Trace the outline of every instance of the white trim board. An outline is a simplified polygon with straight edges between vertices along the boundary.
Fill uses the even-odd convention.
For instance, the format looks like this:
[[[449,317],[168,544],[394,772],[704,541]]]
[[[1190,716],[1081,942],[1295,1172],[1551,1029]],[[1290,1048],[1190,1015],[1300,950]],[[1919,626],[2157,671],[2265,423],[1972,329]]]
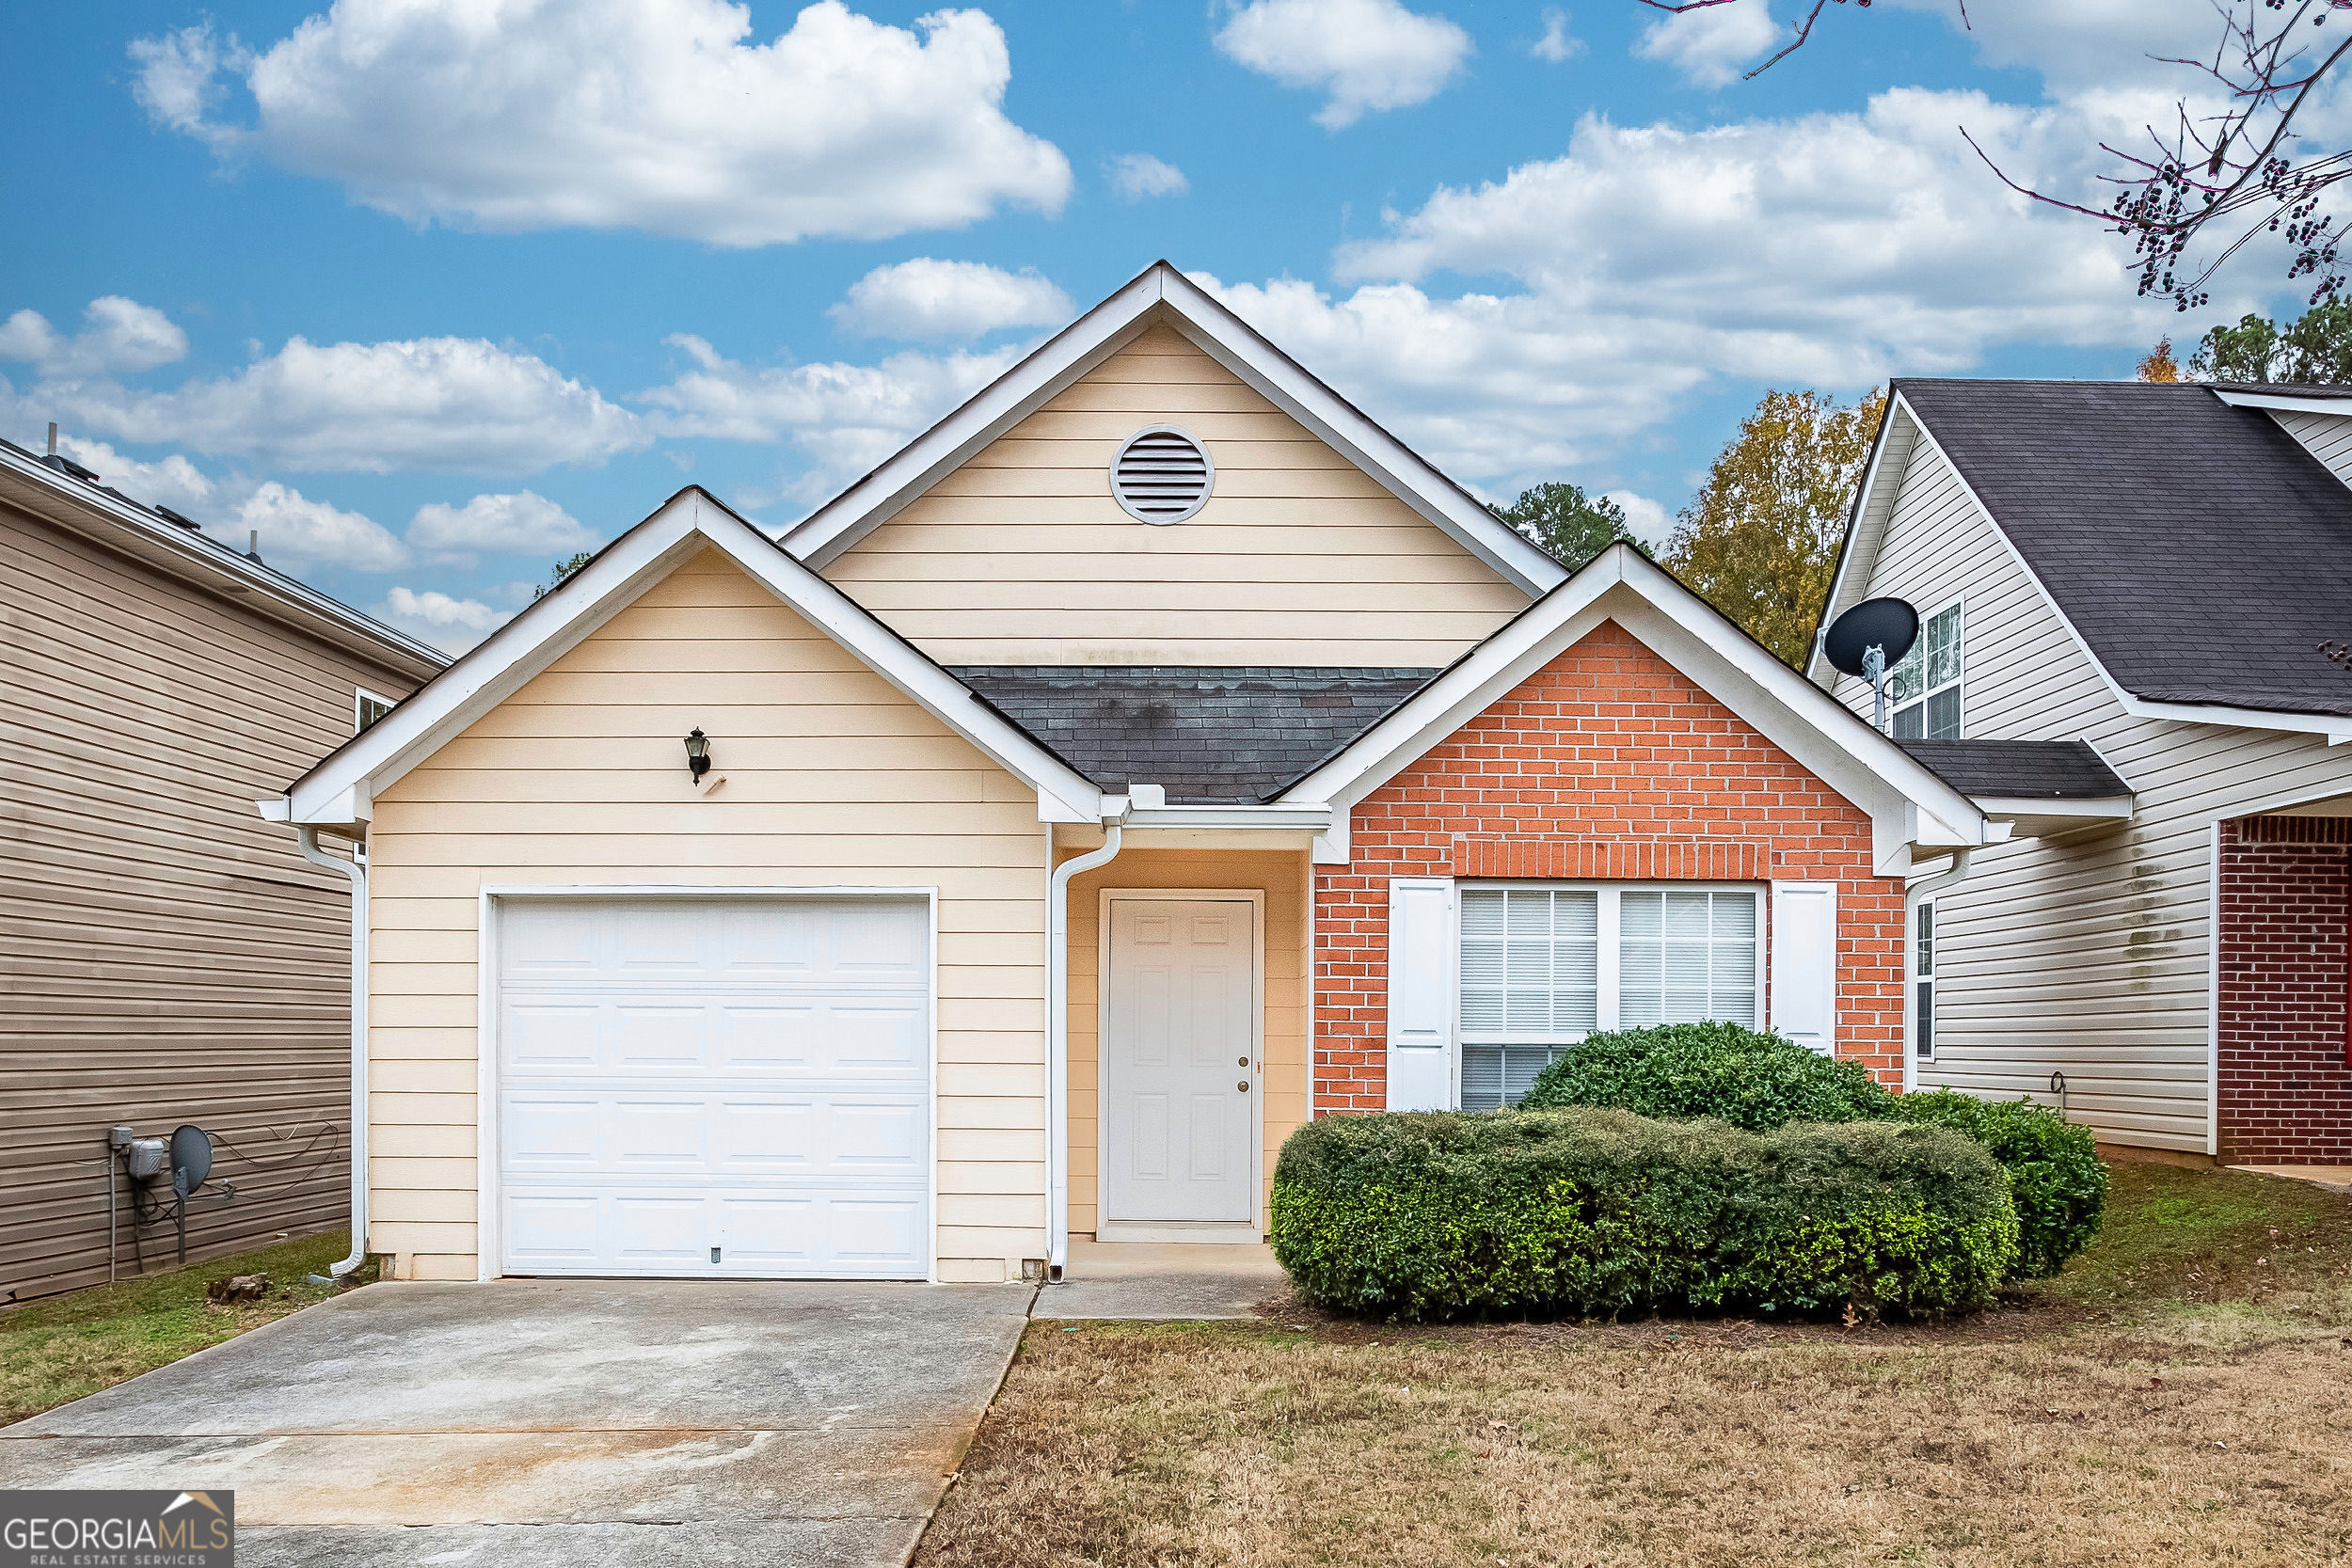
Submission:
[[[426,759],[701,550],[714,547],[810,624],[1037,793],[1041,821],[1099,821],[1104,796],[1096,786],[984,704],[953,676],[699,487],[688,487],[600,552],[594,560],[294,784],[284,800],[257,802],[265,818],[321,826],[345,827],[371,819],[373,797]]]
[[[1540,596],[1567,575],[1549,555],[1495,516],[1478,500],[1301,367],[1173,265],[1159,260],[913,442],[784,534],[784,547],[811,566],[821,570],[983,448],[1157,323],[1164,322],[1525,594]]]
[[[1909,848],[1978,846],[1988,840],[1987,823],[1976,805],[1862,719],[1782,662],[1631,546],[1618,543],[1481,644],[1359,737],[1282,793],[1282,801],[1321,801],[1334,808],[1334,827],[1317,842],[1319,862],[1344,863],[1346,811],[1597,627],[1612,620],[1873,818],[1875,867],[1882,876],[1907,871]]]

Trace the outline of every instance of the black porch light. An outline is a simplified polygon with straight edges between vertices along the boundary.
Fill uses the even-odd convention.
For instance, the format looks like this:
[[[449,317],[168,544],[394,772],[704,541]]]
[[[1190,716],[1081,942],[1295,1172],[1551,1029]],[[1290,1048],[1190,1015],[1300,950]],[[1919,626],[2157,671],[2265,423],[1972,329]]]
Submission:
[[[711,766],[709,739],[698,726],[684,738],[684,745],[689,766],[693,781],[698,784]]]

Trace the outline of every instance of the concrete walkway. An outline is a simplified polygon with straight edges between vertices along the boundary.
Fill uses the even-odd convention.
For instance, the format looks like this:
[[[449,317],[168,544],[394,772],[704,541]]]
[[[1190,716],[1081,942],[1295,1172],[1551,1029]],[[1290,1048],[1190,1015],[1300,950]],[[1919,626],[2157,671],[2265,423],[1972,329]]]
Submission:
[[[1063,1282],[1043,1287],[1031,1312],[1039,1319],[1160,1321],[1255,1318],[1258,1305],[1283,1292],[1288,1280],[1266,1245],[1226,1243],[1168,1244],[1086,1242],[1072,1240]]]
[[[2226,1168],[2248,1173],[2266,1175],[2303,1181],[2334,1191],[2352,1193],[2352,1164],[2233,1164]]]
[[[690,1565],[901,1565],[961,1458],[1013,1354],[1034,1292],[1026,1288],[770,1283],[514,1280],[484,1285],[381,1284],[355,1291],[0,1433],[0,1487],[228,1489],[235,1494],[241,1564]]]

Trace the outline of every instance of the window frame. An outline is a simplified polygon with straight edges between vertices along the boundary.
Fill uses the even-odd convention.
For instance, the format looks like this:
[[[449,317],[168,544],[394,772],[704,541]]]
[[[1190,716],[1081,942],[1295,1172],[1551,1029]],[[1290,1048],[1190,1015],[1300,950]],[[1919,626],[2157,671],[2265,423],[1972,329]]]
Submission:
[[[1936,966],[1937,949],[1942,934],[1936,927],[1936,898],[1931,895],[1917,900],[1905,943],[1907,989],[1910,1002],[1910,1026],[1906,1045],[1908,1061],[1915,1067],[1934,1064],[1936,1057],[1938,1021],[1936,999],[1938,985]]]
[[[364,688],[356,688],[353,703],[353,736],[361,734],[387,716],[397,705],[397,700],[386,697]],[[373,720],[367,719],[367,705],[372,703],[378,705],[383,711]]]
[[[1890,691],[1887,710],[1888,735],[1899,736],[1902,713],[1918,709],[1921,735],[1908,738],[1954,739],[1965,737],[1966,703],[1965,698],[1966,671],[1965,640],[1969,621],[1963,594],[1950,599],[1921,617],[1919,641],[1887,673],[1890,683],[1898,671],[1916,660],[1921,685],[1915,696],[1898,702]],[[1933,622],[1948,614],[1958,617],[1954,640],[1954,672],[1947,681],[1931,685],[1927,679],[1928,629]],[[1929,705],[1935,696],[1950,690],[1958,714],[1952,735],[1938,736],[1929,734]]]
[[[1619,880],[1457,878],[1454,879],[1451,917],[1452,996],[1450,1006],[1452,1107],[1462,1109],[1465,1055],[1470,1047],[1549,1046],[1577,1043],[1557,1039],[1560,1031],[1544,1031],[1541,1037],[1527,1032],[1467,1029],[1463,1022],[1463,948],[1465,934],[1462,902],[1465,893],[1527,891],[1553,893],[1591,892],[1597,895],[1595,1024],[1577,1038],[1619,1028],[1622,1009],[1622,895],[1627,893],[1702,892],[1745,894],[1754,903],[1755,920],[1752,1027],[1768,1028],[1772,884],[1761,881],[1681,879]]]

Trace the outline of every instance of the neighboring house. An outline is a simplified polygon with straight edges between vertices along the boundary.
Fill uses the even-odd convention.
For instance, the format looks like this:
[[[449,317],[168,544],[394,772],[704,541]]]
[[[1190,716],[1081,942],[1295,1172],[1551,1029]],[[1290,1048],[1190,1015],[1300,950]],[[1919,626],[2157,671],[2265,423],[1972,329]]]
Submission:
[[[1921,902],[1915,925],[1912,1083],[2058,1101],[2108,1141],[2256,1163],[2352,1163],[2352,410],[2341,388],[1899,379],[1855,512],[1830,612],[1877,594],[1909,599],[1924,616],[1927,636],[1893,681],[1893,733],[1972,795],[2042,798],[2043,838],[1986,848]],[[1836,675],[1817,655],[1812,674],[1862,714],[1871,709],[1866,683]]]
[[[1591,1028],[1703,1017],[1771,1023],[1899,1081],[1904,1055],[1905,879],[1915,862],[1994,837],[1985,811],[1624,546],[1572,577],[1164,262],[1150,269],[777,543],[697,488],[683,491],[262,812],[300,831],[367,834],[370,1244],[402,1278],[520,1275],[839,1275],[995,1281],[1061,1267],[1069,1236],[1216,1242],[1263,1236],[1274,1156],[1310,1116],[1391,1106],[1497,1105]]]
[[[140,1226],[108,1137],[118,1124],[155,1137],[192,1122],[220,1137],[213,1179],[187,1212],[190,1252],[215,1253],[341,1223],[348,1206],[349,907],[345,878],[306,863],[283,832],[252,820],[251,798],[349,739],[361,714],[381,710],[447,663],[441,655],[103,485],[87,469],[0,442],[0,771],[6,846],[0,852],[0,990],[8,1070],[0,1083],[0,1301],[100,1282],[175,1256],[172,1224]],[[168,1177],[148,1187],[169,1208]]]

